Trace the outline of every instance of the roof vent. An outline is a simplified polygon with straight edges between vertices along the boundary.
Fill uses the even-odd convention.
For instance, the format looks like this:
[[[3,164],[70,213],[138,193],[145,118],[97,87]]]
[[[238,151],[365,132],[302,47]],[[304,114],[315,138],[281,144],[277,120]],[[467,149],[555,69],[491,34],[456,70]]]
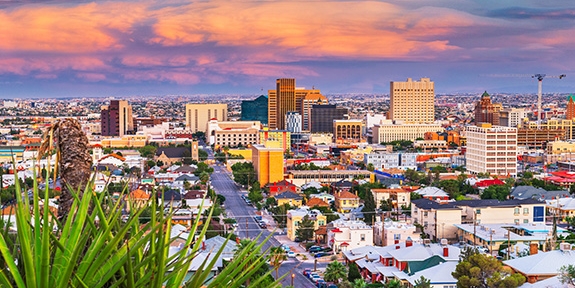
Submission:
[[[447,239],[441,239],[440,241],[441,245],[446,246],[444,245],[448,245],[448,243]]]
[[[425,246],[429,247],[431,243],[431,240],[429,239],[424,239],[423,242],[424,246]]]
[[[571,250],[571,244],[567,243],[560,243],[560,250],[563,251],[567,251]]]

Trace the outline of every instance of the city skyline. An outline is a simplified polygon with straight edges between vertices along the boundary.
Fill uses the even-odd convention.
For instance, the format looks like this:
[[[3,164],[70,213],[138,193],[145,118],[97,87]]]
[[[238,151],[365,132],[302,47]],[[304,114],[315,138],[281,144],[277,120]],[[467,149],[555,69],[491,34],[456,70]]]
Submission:
[[[389,93],[389,82],[426,77],[436,83],[435,93],[482,93],[485,89],[491,93],[537,93],[537,81],[528,75],[543,73],[550,75],[568,74],[565,79],[545,79],[542,93],[569,93],[575,91],[574,59],[571,55],[575,42],[571,35],[575,35],[575,4],[564,1],[480,1],[420,1],[360,1],[354,2],[332,1],[294,2],[289,1],[249,2],[208,1],[191,3],[183,1],[110,1],[99,3],[60,1],[49,1],[31,4],[26,2],[0,2],[0,98],[85,97],[220,94],[267,94],[278,78],[295,78],[299,87],[320,89],[324,94],[351,93]]]

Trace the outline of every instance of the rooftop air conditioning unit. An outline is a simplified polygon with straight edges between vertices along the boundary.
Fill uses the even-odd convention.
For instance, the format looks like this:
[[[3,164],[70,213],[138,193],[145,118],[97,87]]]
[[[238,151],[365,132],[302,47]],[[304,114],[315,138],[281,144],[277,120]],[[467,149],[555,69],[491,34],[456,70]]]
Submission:
[[[431,242],[431,240],[429,239],[425,239],[424,238],[423,243],[425,246],[430,246]]]
[[[440,241],[441,245],[446,246],[444,245],[448,245],[448,243],[447,239],[441,239]]]
[[[560,243],[560,250],[563,251],[567,251],[571,250],[571,244],[567,243]]]

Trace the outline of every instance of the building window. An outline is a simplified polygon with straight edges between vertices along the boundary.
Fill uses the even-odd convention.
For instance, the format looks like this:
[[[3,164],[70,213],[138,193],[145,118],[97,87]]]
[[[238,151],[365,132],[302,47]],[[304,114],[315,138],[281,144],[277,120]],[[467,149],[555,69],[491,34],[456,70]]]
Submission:
[[[360,241],[365,241],[365,234],[360,234]]]
[[[514,215],[518,215],[520,212],[520,208],[514,208]]]
[[[517,226],[520,222],[519,219],[514,219],[515,226],[516,224]]]
[[[481,209],[476,209],[476,215],[481,215]]]
[[[529,220],[528,219],[524,219],[523,222],[524,224],[528,224],[529,222]]]
[[[523,213],[524,215],[528,215],[529,213],[529,208],[523,208]]]
[[[294,226],[298,227],[299,225],[299,221],[295,221],[294,224]]]
[[[428,216],[428,212],[426,210],[423,214],[424,217],[427,217]]]

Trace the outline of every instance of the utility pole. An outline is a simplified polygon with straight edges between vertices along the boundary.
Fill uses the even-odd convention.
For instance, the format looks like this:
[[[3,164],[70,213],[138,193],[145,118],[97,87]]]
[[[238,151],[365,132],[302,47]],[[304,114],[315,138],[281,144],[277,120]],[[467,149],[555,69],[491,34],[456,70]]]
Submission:
[[[475,250],[476,244],[476,230],[477,222],[476,217],[476,213],[474,210],[474,216],[473,223],[474,227],[472,228],[474,228],[473,239],[473,244]]]
[[[245,221],[246,219],[246,238],[250,239],[249,238],[248,235],[249,231],[248,226],[248,218],[246,217]]]
[[[507,230],[507,242],[508,240],[507,245],[508,243],[507,248],[507,256],[506,260],[509,260],[510,258],[510,230]]]

